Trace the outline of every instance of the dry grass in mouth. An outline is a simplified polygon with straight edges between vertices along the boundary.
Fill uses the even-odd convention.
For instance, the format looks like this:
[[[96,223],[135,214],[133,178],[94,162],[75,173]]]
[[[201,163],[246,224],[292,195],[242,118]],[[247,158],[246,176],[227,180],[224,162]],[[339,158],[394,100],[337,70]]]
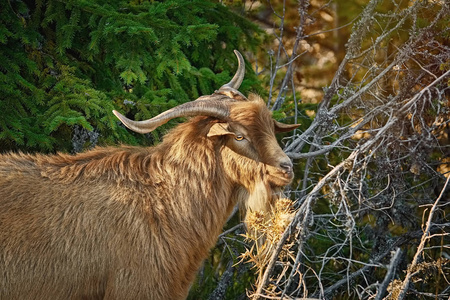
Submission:
[[[246,240],[252,242],[252,247],[241,255],[241,261],[251,263],[256,270],[258,275],[257,285],[261,280],[265,269],[268,264],[273,251],[288,225],[290,224],[295,213],[292,200],[286,198],[282,198],[276,201],[269,214],[257,211],[253,211],[247,212],[246,223],[248,229],[245,235]],[[279,261],[296,260],[290,248],[294,245],[294,241],[287,241],[284,245],[278,257]],[[268,289],[275,289],[269,286]]]

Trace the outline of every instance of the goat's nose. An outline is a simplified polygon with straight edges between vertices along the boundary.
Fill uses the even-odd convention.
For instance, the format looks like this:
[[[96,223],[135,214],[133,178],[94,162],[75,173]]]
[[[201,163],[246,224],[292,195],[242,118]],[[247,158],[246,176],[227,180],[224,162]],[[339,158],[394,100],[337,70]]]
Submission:
[[[280,163],[280,167],[285,171],[288,173],[292,173],[293,171],[293,165],[291,161],[289,159],[288,161],[284,161]]]

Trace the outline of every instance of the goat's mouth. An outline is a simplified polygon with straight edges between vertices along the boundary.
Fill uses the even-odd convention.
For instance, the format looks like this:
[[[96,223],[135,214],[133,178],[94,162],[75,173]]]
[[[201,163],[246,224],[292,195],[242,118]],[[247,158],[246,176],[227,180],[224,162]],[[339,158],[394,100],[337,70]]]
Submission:
[[[282,176],[287,182],[288,185],[293,179],[294,177],[294,175],[293,171],[288,171],[283,169],[279,169],[282,174]]]
[[[294,174],[292,170],[287,170],[282,168],[278,168],[268,165],[266,165],[267,169],[267,173],[269,181],[273,186],[277,186],[281,187],[290,184],[294,177]]]
[[[282,170],[284,177],[285,177],[289,180],[291,180],[294,178],[294,174],[293,171],[290,171]]]

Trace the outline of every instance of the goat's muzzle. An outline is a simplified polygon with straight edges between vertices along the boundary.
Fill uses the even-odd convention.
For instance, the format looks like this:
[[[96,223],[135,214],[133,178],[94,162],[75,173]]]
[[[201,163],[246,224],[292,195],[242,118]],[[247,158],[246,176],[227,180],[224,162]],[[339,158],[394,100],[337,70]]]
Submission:
[[[279,167],[273,167],[269,165],[266,165],[267,174],[269,175],[269,181],[272,185],[280,187],[290,184],[294,176],[292,163],[289,160],[289,164],[288,162],[280,163]]]
[[[280,165],[281,169],[285,171],[288,175],[289,174],[293,175],[293,165],[291,161],[290,160],[285,162],[280,163]]]
[[[283,173],[287,180],[288,179],[290,181],[293,179],[294,175],[293,168],[293,164],[291,160],[287,157],[286,158],[282,160],[279,164],[279,166]]]

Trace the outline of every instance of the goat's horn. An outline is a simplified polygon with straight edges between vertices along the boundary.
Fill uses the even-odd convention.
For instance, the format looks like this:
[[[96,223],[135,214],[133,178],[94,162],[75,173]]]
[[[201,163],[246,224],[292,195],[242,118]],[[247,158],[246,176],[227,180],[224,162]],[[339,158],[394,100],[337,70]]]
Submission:
[[[219,90],[219,91],[223,89],[232,88],[238,90],[244,78],[245,72],[245,62],[240,52],[236,50],[234,50],[234,52],[238,59],[238,68],[234,76],[229,83],[223,85]]]
[[[117,118],[119,118],[122,123],[131,130],[144,134],[152,131],[158,127],[166,123],[170,120],[179,117],[196,116],[200,115],[213,117],[221,119],[227,118],[230,114],[228,106],[223,101],[213,100],[196,100],[198,101],[189,102],[182,104],[166,111],[150,119],[142,121],[132,121],[113,109],[113,112]]]

